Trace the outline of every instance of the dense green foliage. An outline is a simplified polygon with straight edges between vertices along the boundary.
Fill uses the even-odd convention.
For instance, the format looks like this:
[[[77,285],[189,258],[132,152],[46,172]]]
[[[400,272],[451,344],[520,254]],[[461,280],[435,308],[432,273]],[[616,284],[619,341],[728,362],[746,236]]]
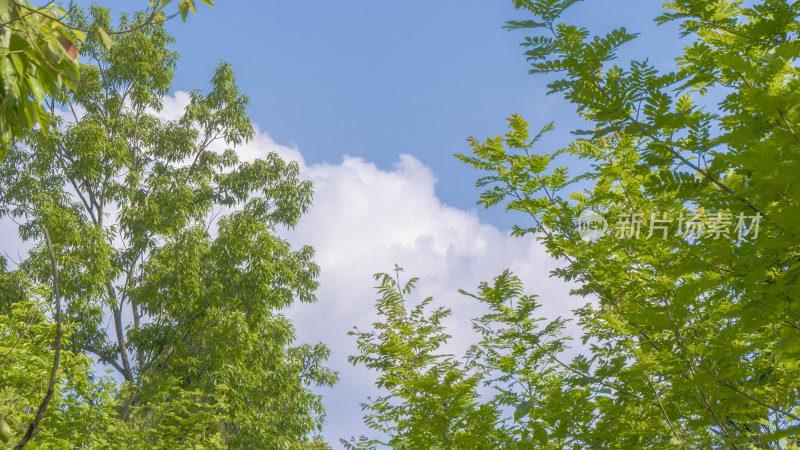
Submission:
[[[159,23],[168,19],[163,10],[172,0],[153,0],[136,23],[130,24],[130,28],[112,31],[96,24],[92,29],[71,23],[70,12],[58,3],[50,1],[41,6],[33,6],[29,0],[0,0],[0,106],[0,161],[14,140],[22,138],[39,123],[42,129],[47,130],[49,117],[46,113],[43,104],[48,96],[59,97],[67,87],[73,87],[78,82],[80,74],[76,42],[84,42],[87,33],[102,41],[107,47],[113,43],[108,33],[127,33],[147,23]],[[189,11],[196,13],[195,0],[180,0],[177,13],[185,21]],[[197,0],[212,7],[212,0]]]
[[[57,4],[34,8],[26,1],[1,0],[0,6],[0,90],[0,161],[13,140],[21,138],[38,123],[42,122],[42,127],[47,127],[48,117],[42,105],[46,95],[56,95],[77,80],[78,74],[77,54],[71,42],[84,37],[81,32],[75,32],[45,17],[51,16],[60,17],[66,16],[66,11]],[[30,10],[38,11],[34,15]]]
[[[377,399],[365,406],[374,413],[366,418],[366,424],[392,437],[387,444],[395,448],[428,448],[431,442],[440,442],[447,448],[465,448],[486,447],[496,440],[494,427],[497,413],[492,407],[477,403],[477,388],[480,378],[470,373],[451,356],[436,353],[449,337],[445,332],[441,321],[451,313],[440,308],[427,315],[425,309],[434,299],[428,298],[412,308],[408,308],[405,296],[411,292],[417,279],[412,279],[402,285],[400,281],[398,268],[395,280],[387,274],[375,275],[381,284],[377,289],[381,296],[377,303],[378,312],[386,318],[386,322],[374,324],[375,331],[349,333],[356,336],[361,355],[348,358],[354,364],[360,364],[379,371],[377,386],[388,391],[388,395]]]
[[[336,376],[323,365],[330,352],[322,345],[296,345],[292,325],[280,312],[296,301],[313,302],[318,272],[311,247],[295,249],[275,234],[278,227],[293,227],[311,202],[311,184],[298,178],[298,166],[273,154],[251,163],[240,162],[232,147],[250,139],[255,131],[245,109],[249,100],[239,93],[230,67],[222,63],[213,75],[211,91],[205,95],[196,90],[180,119],[165,123],[155,115],[170,87],[177,56],[166,47],[173,41],[159,23],[116,35],[107,10],[93,7],[88,15],[72,14],[78,27],[108,29],[114,45],[107,47],[100,38],[89,37],[77,47],[86,63],[81,65],[81,82],[52,101],[46,129],[28,134],[25,143],[13,146],[0,170],[0,213],[17,221],[22,237],[34,246],[28,257],[9,272],[3,264],[0,311],[0,417],[13,428],[3,440],[17,441],[42,399],[54,358],[53,298],[63,300],[63,339],[55,393],[32,444],[46,448],[84,445],[105,448],[302,448],[310,446],[324,418],[320,397],[310,389],[335,383]],[[92,359],[115,372],[112,378],[91,369]],[[123,17],[118,27],[128,29],[141,18]]]
[[[366,422],[399,443],[407,436],[431,436],[430,448],[552,447],[557,448],[797,448],[800,424],[800,192],[797,177],[800,161],[800,44],[800,2],[768,0],[751,7],[734,0],[668,2],[658,22],[677,21],[688,40],[673,72],[662,72],[643,59],[615,66],[619,50],[636,36],[621,28],[596,36],[588,30],[561,20],[567,8],[578,8],[576,0],[517,0],[514,5],[531,13],[531,20],[509,22],[508,27],[532,33],[523,43],[534,74],[546,74],[550,90],[573,103],[592,129],[575,131],[576,139],[558,152],[541,150],[523,117],[512,115],[508,134],[483,141],[471,139],[472,154],[457,157],[486,174],[477,184],[485,189],[479,204],[498,205],[531,217],[531,224],[515,228],[516,235],[533,234],[562,265],[552,275],[577,285],[574,294],[588,297],[590,303],[575,312],[583,333],[582,344],[567,352],[561,320],[536,328],[536,304],[512,275],[504,274],[474,296],[494,311],[474,323],[484,338],[463,361],[472,372],[460,375],[459,381],[479,378],[491,391],[476,398],[475,389],[453,394],[457,398],[437,400],[429,392],[448,392],[450,381],[442,374],[438,364],[455,365],[451,357],[418,369],[412,355],[427,355],[444,337],[440,328],[428,336],[409,331],[439,326],[439,312],[425,318],[398,316],[379,300],[379,312],[397,323],[388,334],[379,323],[374,332],[358,334],[362,355],[353,360],[379,371],[381,381],[413,369],[421,374],[403,385],[402,396],[384,384],[396,402],[387,406],[384,400],[364,406],[372,411]],[[469,444],[453,445],[445,433],[435,436],[405,417],[418,401],[414,392],[443,404],[470,402],[464,412],[446,417],[451,424],[469,420],[470,411],[494,407],[499,440],[484,445],[484,435]],[[587,238],[579,227],[589,211],[612,225]],[[590,168],[574,175],[558,161],[577,161]],[[413,346],[397,351],[396,341]]]

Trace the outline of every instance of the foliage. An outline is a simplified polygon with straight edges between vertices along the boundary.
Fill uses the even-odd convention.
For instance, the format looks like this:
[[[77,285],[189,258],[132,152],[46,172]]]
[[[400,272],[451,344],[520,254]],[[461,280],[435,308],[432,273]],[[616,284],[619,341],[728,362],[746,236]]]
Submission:
[[[357,339],[360,355],[347,358],[353,365],[361,364],[379,372],[377,386],[388,394],[362,405],[362,409],[371,411],[364,423],[390,437],[388,443],[372,440],[341,442],[352,448],[372,447],[378,443],[400,449],[432,448],[451,449],[474,448],[488,448],[496,432],[493,426],[498,412],[491,406],[479,404],[477,389],[480,378],[475,374],[465,372],[464,367],[450,355],[436,353],[450,337],[444,331],[442,320],[450,315],[450,311],[439,308],[427,314],[426,309],[433,299],[429,297],[412,308],[407,306],[406,295],[410,294],[417,280],[413,278],[404,284],[400,283],[399,274],[401,269],[397,268],[396,279],[387,274],[378,274],[374,277],[381,283],[376,289],[381,296],[377,301],[377,309],[386,321],[373,324],[374,331],[366,332],[351,332]]]
[[[23,145],[13,145],[0,171],[0,213],[16,219],[22,237],[35,245],[14,274],[26,273],[33,284],[45,286],[51,281],[51,265],[41,241],[43,228],[49,230],[59,268],[70,354],[84,362],[91,356],[115,372],[120,384],[90,378],[86,389],[102,390],[103,402],[97,404],[90,398],[76,397],[72,400],[87,414],[101,414],[115,425],[97,426],[114,448],[173,447],[188,448],[299,448],[312,445],[324,418],[320,398],[310,388],[334,384],[337,376],[324,366],[330,352],[322,345],[296,345],[293,326],[280,312],[296,301],[313,302],[318,272],[310,246],[294,250],[275,234],[279,227],[293,227],[311,202],[311,184],[298,178],[298,166],[272,154],[253,162],[241,162],[233,148],[253,137],[253,126],[246,114],[248,99],[239,93],[231,68],[223,63],[215,70],[210,93],[191,92],[191,101],[178,121],[163,122],[156,116],[170,87],[178,55],[167,49],[172,40],[161,24],[147,25],[126,33],[114,33],[108,11],[94,6],[87,15],[75,11],[72,19],[78,28],[107,28],[114,44],[109,48],[95,35],[77,45],[87,64],[81,65],[81,83],[50,104],[48,129],[31,132]],[[41,425],[38,446],[66,438],[72,418],[56,407]],[[36,391],[9,392],[10,401],[30,402]],[[118,27],[128,30],[142,18],[122,16]],[[13,413],[16,420],[26,422],[32,413],[24,408]],[[2,312],[18,323],[20,314],[12,306]],[[42,355],[47,355],[47,338],[36,334]],[[46,293],[27,296],[29,302],[45,300]],[[60,387],[59,396],[72,395]]]
[[[564,12],[578,4],[576,0],[517,0],[514,5],[531,13],[533,19],[508,23],[508,27],[532,33],[523,43],[533,73],[547,76],[551,93],[563,95],[592,129],[574,131],[574,142],[550,154],[539,150],[540,139],[553,125],[532,136],[523,117],[511,115],[508,134],[481,141],[470,139],[472,154],[457,157],[487,174],[477,182],[484,190],[479,203],[487,207],[498,205],[527,215],[533,223],[515,228],[517,236],[533,234],[562,265],[552,275],[577,285],[572,294],[588,297],[590,303],[574,312],[583,331],[581,355],[566,364],[569,353],[557,333],[559,321],[539,331],[532,329],[535,306],[520,293],[518,282],[504,275],[475,296],[495,309],[492,315],[475,322],[485,338],[469,355],[475,366],[498,375],[483,379],[500,393],[482,400],[488,405],[513,407],[513,417],[503,417],[498,425],[516,445],[580,448],[796,448],[800,430],[800,245],[800,187],[796,182],[800,153],[799,2],[768,0],[752,6],[733,0],[667,2],[658,22],[678,21],[684,36],[690,38],[673,71],[661,71],[645,60],[614,64],[624,45],[637,37],[623,27],[595,37],[589,30],[566,22]],[[612,224],[590,239],[580,232],[589,211]],[[587,170],[573,174],[560,161],[580,161]]]
[[[4,157],[12,141],[22,138],[39,123],[44,131],[48,128],[48,117],[43,106],[47,96],[61,98],[65,89],[73,87],[79,82],[79,64],[76,43],[85,41],[87,33],[94,36],[108,46],[113,42],[106,27],[100,26],[92,28],[79,27],[71,23],[70,13],[57,2],[48,2],[42,6],[34,6],[27,0],[0,0],[0,101],[2,105],[0,112],[0,162]],[[140,23],[131,24],[128,30],[122,29],[111,33],[126,33],[150,23],[159,23],[168,19],[163,10],[172,0],[153,0],[142,14]],[[177,13],[185,21],[189,11],[196,14],[195,0],[180,0]],[[212,7],[212,0],[198,0]]]
[[[65,87],[74,83],[78,76],[77,54],[72,41],[83,39],[83,33],[71,30],[45,17],[52,16],[66,16],[66,11],[57,4],[34,8],[26,1],[1,0],[0,5],[0,88],[0,99],[2,106],[0,113],[0,160],[4,156],[11,142],[22,137],[39,122],[46,129],[48,117],[42,105],[46,95],[59,95]]]
[[[586,359],[578,358],[572,368],[561,363],[557,356],[566,350],[568,338],[562,335],[566,321],[560,318],[543,324],[544,320],[535,315],[540,305],[535,296],[524,295],[522,281],[506,270],[492,284],[482,283],[476,294],[462,292],[487,306],[490,312],[472,321],[481,338],[480,342],[472,347],[466,356],[469,366],[476,368],[483,376],[482,383],[496,393],[488,403],[505,412],[495,426],[503,431],[503,439],[490,448],[497,448],[501,443],[507,448],[566,448],[576,446],[575,434],[580,433],[593,416],[594,411],[587,404],[587,400],[597,393],[587,382]]]
[[[18,271],[7,272],[3,259],[0,280],[0,356],[0,416],[8,428],[8,434],[0,434],[0,442],[13,445],[12,437],[23,434],[27,425],[25,419],[29,411],[36,410],[46,388],[53,360],[52,347],[56,328],[48,317],[52,312],[52,305],[48,304],[49,286],[34,284]],[[115,412],[117,389],[110,376],[97,376],[91,369],[92,359],[75,350],[69,340],[75,328],[69,328],[66,333],[56,392],[38,434],[40,441],[47,444],[44,448],[60,448],[92,445],[100,447],[107,446],[125,429]]]

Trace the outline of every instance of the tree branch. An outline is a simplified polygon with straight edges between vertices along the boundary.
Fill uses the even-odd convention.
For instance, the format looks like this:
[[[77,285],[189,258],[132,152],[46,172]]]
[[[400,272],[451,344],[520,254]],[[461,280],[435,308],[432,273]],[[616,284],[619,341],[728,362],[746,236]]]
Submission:
[[[56,330],[56,337],[54,345],[54,359],[49,382],[46,394],[40,405],[34,418],[28,427],[22,438],[14,448],[14,450],[22,449],[34,435],[54,394],[60,360],[61,349],[63,332],[62,328],[61,305],[61,291],[55,255],[47,228],[43,226],[43,232],[50,259],[54,287]]]
[[[119,347],[120,357],[122,363],[123,373],[126,381],[133,383],[132,371],[131,371],[124,333],[122,328],[121,311],[121,305],[118,303],[115,291],[110,281],[107,281],[106,285],[114,306],[112,306],[112,313],[114,320],[116,334]]]
[[[114,360],[105,358],[102,353],[99,349],[93,346],[83,346],[83,349],[95,355],[99,358],[100,362],[109,364],[117,370],[120,374],[125,375],[124,369],[119,364],[119,363]]]

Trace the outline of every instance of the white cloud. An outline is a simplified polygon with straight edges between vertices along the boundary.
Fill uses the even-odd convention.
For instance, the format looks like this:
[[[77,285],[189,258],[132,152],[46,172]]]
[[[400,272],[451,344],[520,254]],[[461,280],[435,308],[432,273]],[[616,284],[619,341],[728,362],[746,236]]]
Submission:
[[[176,91],[173,95],[162,98],[162,108],[159,112],[151,111],[151,113],[155,113],[156,116],[163,121],[176,121],[182,116],[185,108],[190,103],[190,93],[185,91]]]

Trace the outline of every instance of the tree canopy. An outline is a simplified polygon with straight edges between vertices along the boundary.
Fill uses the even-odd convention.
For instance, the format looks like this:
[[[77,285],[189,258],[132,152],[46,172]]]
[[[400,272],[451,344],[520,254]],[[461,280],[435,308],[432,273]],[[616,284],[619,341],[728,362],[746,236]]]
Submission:
[[[514,6],[530,13],[530,20],[510,21],[506,27],[529,34],[522,43],[533,73],[547,76],[549,91],[571,102],[590,129],[575,130],[572,142],[557,151],[542,148],[541,137],[555,126],[550,123],[534,134],[522,116],[511,115],[507,134],[483,140],[470,139],[471,154],[456,156],[484,174],[476,184],[484,190],[478,203],[487,207],[502,205],[531,219],[515,229],[515,235],[534,235],[562,265],[550,275],[578,285],[572,294],[587,297],[587,306],[574,311],[583,335],[570,351],[561,320],[536,328],[536,301],[524,295],[520,279],[506,273],[473,296],[494,312],[474,322],[483,339],[466,356],[463,363],[492,393],[476,397],[472,390],[458,398],[495,408],[500,438],[486,446],[476,439],[470,448],[598,448],[796,448],[800,429],[800,278],[800,188],[796,181],[800,150],[798,43],[800,3],[775,0],[750,5],[730,0],[669,2],[657,23],[676,22],[687,41],[673,71],[661,71],[646,59],[615,62],[624,45],[638,37],[623,27],[598,35],[566,19],[566,11],[580,7],[577,0],[517,0]],[[380,323],[372,334],[357,335],[363,355],[353,359],[387,377],[416,360],[398,357],[395,342],[417,337],[402,326],[393,326],[400,339],[384,333]],[[365,405],[374,412],[366,422],[394,439],[402,438],[407,420],[398,414],[414,405],[414,393],[406,392],[388,410],[379,402]],[[435,376],[431,382],[404,386],[420,394],[450,388],[449,380]],[[414,341],[420,349],[435,348],[441,334]],[[433,439],[433,448],[459,448],[441,434]],[[582,161],[586,171],[570,170],[563,161]],[[394,314],[379,302],[379,312],[390,319]],[[450,421],[466,420],[469,408]],[[436,326],[435,313],[425,320]]]
[[[0,213],[17,221],[21,235],[33,245],[31,253],[12,270],[2,264],[2,315],[0,416],[11,429],[2,440],[19,440],[44,395],[49,372],[57,374],[52,402],[34,437],[42,446],[103,446],[104,441],[116,448],[170,447],[235,448],[300,448],[312,444],[324,417],[319,395],[310,389],[335,383],[336,375],[325,367],[327,347],[295,343],[293,326],[281,312],[295,301],[314,302],[318,271],[311,247],[293,248],[276,234],[279,227],[293,227],[311,202],[311,184],[299,178],[297,163],[287,163],[274,153],[253,162],[241,162],[233,148],[253,137],[253,126],[245,110],[249,100],[238,91],[231,66],[223,63],[214,72],[208,94],[195,91],[179,120],[164,122],[157,115],[170,88],[178,56],[167,48],[172,41],[160,22],[125,33],[114,33],[109,11],[95,6],[86,14],[74,10],[72,18],[77,27],[107,29],[114,43],[109,47],[93,35],[78,44],[81,82],[50,101],[46,129],[31,131],[23,142],[13,145],[0,169]],[[123,16],[117,28],[127,29],[141,20],[140,16]],[[112,378],[91,369],[93,361],[115,372]],[[63,338],[56,337],[55,327],[63,327]]]

